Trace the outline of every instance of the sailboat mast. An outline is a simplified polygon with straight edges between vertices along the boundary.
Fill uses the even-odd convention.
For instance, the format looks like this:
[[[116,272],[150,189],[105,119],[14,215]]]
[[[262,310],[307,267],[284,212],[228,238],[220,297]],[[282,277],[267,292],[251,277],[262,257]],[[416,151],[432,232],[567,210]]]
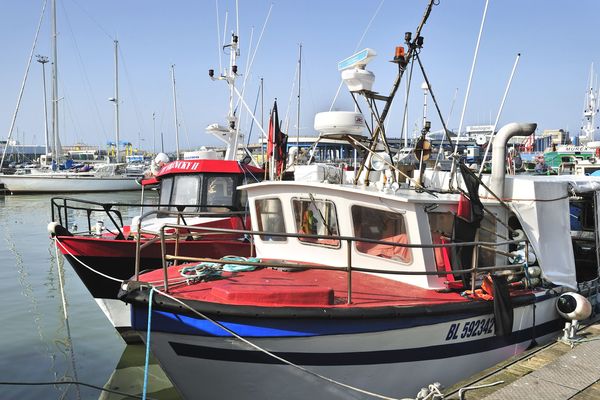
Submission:
[[[115,144],[116,154],[116,162],[119,163],[120,161],[120,135],[119,112],[119,91],[118,60],[118,40],[114,40],[114,49],[115,71],[115,95],[114,99],[115,107],[115,130],[116,140]]]
[[[175,134],[176,144],[176,159],[178,160],[180,159],[179,136],[179,128],[177,108],[176,83],[175,85],[175,74],[174,70],[175,64],[171,65],[172,85],[173,94],[175,123],[175,128],[176,136]]]
[[[60,158],[59,151],[59,124],[58,119],[59,115],[58,108],[58,80],[57,57],[57,32],[56,9],[56,0],[52,0],[52,50],[53,54],[52,73],[52,125],[53,147],[53,159],[57,164]]]
[[[296,144],[297,148],[297,152],[296,159],[297,161],[300,155],[300,110],[301,102],[300,104],[301,92],[301,83],[302,51],[302,45],[300,42],[299,47],[298,72],[298,84],[297,107],[297,142]]]

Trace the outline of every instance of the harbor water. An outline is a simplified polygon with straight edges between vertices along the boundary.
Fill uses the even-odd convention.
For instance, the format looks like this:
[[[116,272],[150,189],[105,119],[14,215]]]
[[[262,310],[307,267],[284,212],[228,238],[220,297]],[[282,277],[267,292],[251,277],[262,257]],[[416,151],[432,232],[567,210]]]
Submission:
[[[102,391],[103,387],[119,392],[139,396],[142,392],[144,372],[144,345],[126,346],[65,259],[57,264],[56,251],[47,231],[47,225],[51,220],[50,195],[0,196],[0,290],[2,301],[0,312],[0,345],[1,397],[15,399],[116,399],[131,398],[121,394]],[[178,399],[178,394],[153,359],[149,366],[148,396],[157,399]],[[124,192],[120,193],[86,194],[71,196],[101,202],[139,203],[141,192]],[[135,215],[140,213],[140,207],[120,207],[126,224]],[[73,215],[80,227],[86,225],[82,216]],[[76,380],[86,385],[54,383]],[[157,202],[153,192],[147,200]]]

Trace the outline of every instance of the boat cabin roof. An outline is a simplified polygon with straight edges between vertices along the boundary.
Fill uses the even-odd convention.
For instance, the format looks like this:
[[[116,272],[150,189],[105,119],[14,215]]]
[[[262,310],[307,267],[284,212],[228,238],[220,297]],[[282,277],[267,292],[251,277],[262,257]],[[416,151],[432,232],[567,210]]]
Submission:
[[[171,175],[182,174],[217,173],[226,174],[248,174],[246,173],[258,174],[265,173],[262,169],[233,160],[204,159],[202,160],[180,160],[171,162],[162,167],[156,177],[160,180],[163,177]]]

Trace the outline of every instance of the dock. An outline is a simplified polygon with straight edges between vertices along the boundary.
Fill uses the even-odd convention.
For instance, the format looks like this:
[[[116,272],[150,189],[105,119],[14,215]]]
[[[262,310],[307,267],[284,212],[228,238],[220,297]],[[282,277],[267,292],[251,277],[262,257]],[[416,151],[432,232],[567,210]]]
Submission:
[[[480,400],[524,400],[528,399],[561,400],[567,399],[582,400],[600,399],[600,322],[596,321],[578,333],[582,337],[576,342],[571,344],[558,340],[544,346],[536,347],[481,372],[443,391],[445,399]]]

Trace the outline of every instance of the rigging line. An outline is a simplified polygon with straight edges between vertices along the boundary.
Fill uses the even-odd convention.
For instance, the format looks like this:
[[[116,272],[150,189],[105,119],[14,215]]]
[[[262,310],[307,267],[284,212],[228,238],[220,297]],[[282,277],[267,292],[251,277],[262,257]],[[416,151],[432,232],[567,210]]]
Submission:
[[[479,48],[482,34],[486,18],[487,11],[489,3],[489,0],[486,0],[485,6],[483,14],[479,32],[474,55],[472,63],[466,92],[458,130],[457,135],[457,139],[456,144],[454,150],[454,154],[457,154],[458,150],[458,145],[461,134],[464,118],[470,92],[472,80],[478,56]]]
[[[486,147],[483,160],[479,172],[479,177],[483,176],[482,175],[483,171],[489,151],[492,146],[494,137],[495,137],[494,132],[495,132],[506,100],[516,69],[518,63],[521,55],[522,54],[518,53],[515,60],[504,94],[493,126],[490,139]]]
[[[297,75],[298,77],[299,67],[297,63],[293,79],[292,80],[292,87],[290,91],[290,96],[288,100],[286,112],[283,125],[289,125],[289,116],[291,107],[291,103],[295,89],[296,85]],[[288,132],[287,126],[286,128],[286,132]]]
[[[40,17],[34,38],[34,40],[28,60],[26,70],[22,82],[18,97],[17,103],[11,122],[7,139],[5,144],[0,162],[0,170],[4,163],[6,152],[8,148],[8,143],[10,142],[16,121],[21,102],[29,72],[30,67],[37,43],[47,4],[47,0],[44,0]]]
[[[185,135],[188,148],[192,149],[191,148],[191,146],[189,136],[189,132],[186,123],[185,114],[182,103],[178,101],[178,107],[180,116],[180,125],[184,127],[183,128]]]
[[[440,159],[440,155],[441,155],[443,151],[443,146],[446,138],[445,134],[442,138],[437,156],[436,157],[436,161],[433,168],[434,172],[433,173],[433,177],[435,177],[437,173],[437,169]],[[458,88],[456,88],[455,91],[447,119],[449,125],[449,123],[453,110],[458,91]],[[451,143],[448,144],[451,146]]]
[[[428,78],[421,60],[419,56],[419,52],[415,52],[415,57],[417,60],[423,76],[427,85],[431,97],[433,101],[445,134],[444,137],[451,143],[450,133],[445,122],[439,106],[436,98],[434,94],[433,89]],[[441,143],[438,151],[438,155],[442,150]],[[435,169],[434,172],[435,175]]]
[[[174,301],[203,319],[217,326],[234,337],[251,347],[285,364],[318,378],[328,382],[332,384],[340,386],[350,390],[365,394],[372,397],[389,400],[399,400],[394,398],[372,392],[355,387],[325,376],[287,360],[241,336],[218,321],[211,319],[206,315],[194,309],[180,300],[168,294],[157,289],[153,289],[159,294]]]
[[[121,64],[123,67],[131,98],[133,102],[134,112],[135,112],[138,124],[138,130],[141,132],[146,132],[146,131],[138,104],[137,95],[136,97],[135,92],[133,89],[133,84],[130,77],[124,55],[122,51],[122,45],[123,44],[119,43],[118,52],[119,50]]]
[[[77,56],[78,63],[82,71],[86,89],[89,100],[93,105],[96,113],[96,117],[99,123],[106,140],[108,138],[107,133],[102,120],[101,115],[99,111],[98,105],[95,99],[94,93],[90,82],[88,76],[77,42],[76,37],[73,30],[65,8],[63,3],[61,4],[66,23],[70,33]]]
[[[247,66],[246,70],[246,74],[243,81],[242,86],[243,89],[246,85],[246,81],[249,75],[255,58],[259,47],[268,22],[274,5],[275,4],[271,3],[266,17],[262,27],[261,32],[260,34],[252,55],[250,62]]]
[[[75,0],[71,0],[72,4],[73,3],[82,10],[85,15],[94,23],[96,24],[96,25],[104,35],[108,37],[111,41],[115,40],[104,28],[100,23]]]
[[[433,101],[441,123],[444,130],[445,136],[450,143],[451,140],[450,135],[442,114],[435,96],[433,90],[422,63],[418,52],[416,52],[415,55],[429,90],[429,92]]]
[[[260,86],[258,92],[257,90],[257,95],[253,111],[253,114],[257,113],[256,112],[257,107],[261,92],[261,88]],[[251,135],[254,123],[254,121],[252,118],[249,131],[247,141],[246,147],[248,147],[250,142]]]
[[[355,47],[354,52],[356,52],[361,44],[375,19],[379,12],[385,0],[381,0],[381,1],[375,11]],[[340,81],[338,88],[334,97],[331,104],[329,111],[332,111],[336,101],[339,95],[344,82]]]

